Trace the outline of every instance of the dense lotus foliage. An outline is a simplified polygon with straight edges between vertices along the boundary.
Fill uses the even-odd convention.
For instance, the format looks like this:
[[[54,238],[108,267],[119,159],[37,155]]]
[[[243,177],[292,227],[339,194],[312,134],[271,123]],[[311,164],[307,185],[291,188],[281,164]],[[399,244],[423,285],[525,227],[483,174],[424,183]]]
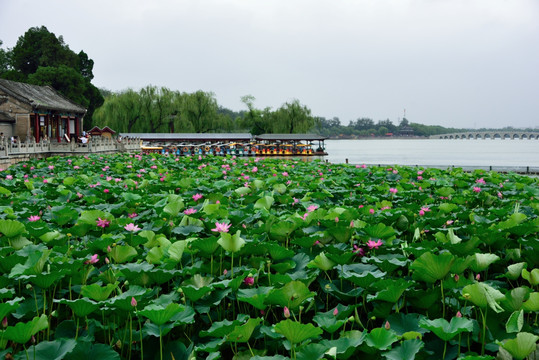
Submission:
[[[290,359],[493,359],[498,355],[522,360],[535,350],[538,337],[539,291],[539,190],[537,178],[493,172],[358,166],[271,159],[122,155],[58,158],[20,163],[0,172],[0,320],[0,355],[16,359]]]

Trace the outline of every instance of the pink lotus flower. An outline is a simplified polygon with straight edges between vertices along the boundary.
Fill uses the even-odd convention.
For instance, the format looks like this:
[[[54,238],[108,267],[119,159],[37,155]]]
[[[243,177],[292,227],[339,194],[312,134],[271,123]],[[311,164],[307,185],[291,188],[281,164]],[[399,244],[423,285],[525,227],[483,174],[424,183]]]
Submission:
[[[85,260],[85,264],[94,264],[98,262],[98,256],[99,255],[96,254],[92,255],[90,259],[86,261]]]
[[[372,214],[376,213],[375,212],[375,211],[372,207],[370,210],[369,208],[369,213]]]
[[[307,207],[307,211],[310,212],[312,212],[316,210],[317,208],[318,210],[318,205],[311,205]]]
[[[200,200],[203,196],[204,195],[198,193],[192,196],[192,197],[194,201],[196,201]]]
[[[288,307],[285,306],[283,310],[283,314],[285,318],[289,318],[290,316],[290,312],[288,308]]]
[[[34,215],[31,216],[27,219],[31,222],[34,222],[40,220],[40,216]]]
[[[110,221],[109,221],[105,219],[98,218],[97,222],[97,226],[100,227],[104,228],[109,226],[110,225]]]
[[[4,329],[5,328],[8,326],[8,318],[6,317],[4,317],[2,321],[2,325]]]
[[[111,191],[108,189],[104,189],[104,193],[108,193]]]
[[[223,223],[216,222],[215,224],[215,228],[213,229],[211,229],[211,231],[215,231],[220,233],[223,232],[229,232],[229,227],[230,229],[231,224]]]
[[[185,215],[191,215],[197,212],[197,210],[193,208],[188,208],[190,209],[186,209],[184,212]]]
[[[336,307],[333,312],[333,315],[336,316],[337,316],[339,312],[338,313],[338,308]]]
[[[11,175],[6,175],[6,180],[12,180],[13,178],[13,176]]]
[[[389,191],[390,193],[395,194],[399,191],[395,188],[390,188]]]
[[[245,282],[243,283],[249,286],[252,286],[254,283],[254,277],[250,276],[249,276],[245,278],[243,282]]]
[[[486,184],[485,180],[482,178],[479,179],[478,180],[477,178],[476,183],[481,184]]]
[[[473,190],[474,192],[479,193],[481,192],[481,188],[479,187],[474,187]]]
[[[136,213],[129,213],[128,216],[130,218],[134,218],[138,216],[138,214]]]
[[[49,170],[53,170],[54,168],[54,166],[53,165],[49,165],[48,168]]]
[[[124,226],[124,229],[131,232],[135,232],[141,230],[138,226],[133,223],[131,223]]]
[[[384,328],[387,330],[390,330],[390,325],[389,321],[386,321],[385,326],[384,324]]]
[[[376,242],[371,239],[366,244],[371,250],[374,249],[378,249],[384,243],[380,240],[377,240]]]
[[[365,255],[365,253],[364,249],[357,246],[358,245],[353,245],[353,249],[354,248],[352,252],[355,253],[356,253],[356,255],[361,257]]]
[[[138,303],[137,302],[135,298],[133,297],[132,296],[131,303],[130,301],[132,307],[136,307]]]
[[[459,310],[456,314],[456,317],[461,318],[462,316],[462,314]]]

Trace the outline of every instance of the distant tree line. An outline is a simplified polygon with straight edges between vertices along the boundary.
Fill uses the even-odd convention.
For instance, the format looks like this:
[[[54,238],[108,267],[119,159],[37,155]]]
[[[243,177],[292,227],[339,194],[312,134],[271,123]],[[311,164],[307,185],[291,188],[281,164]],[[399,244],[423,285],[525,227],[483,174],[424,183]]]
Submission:
[[[250,132],[254,134],[269,133],[298,133],[307,132],[316,127],[317,118],[311,115],[311,111],[297,100],[287,102],[277,109],[266,108],[262,110],[258,109],[254,106],[254,97],[249,95],[241,98],[248,110],[238,112],[219,106],[213,93],[199,90],[193,93],[188,93],[171,90],[165,87],[158,87],[149,85],[139,91],[130,89],[119,92],[105,92],[105,102],[94,114],[95,125],[108,126],[120,132],[174,132],[197,133],[220,132]]]
[[[390,119],[380,120],[376,122],[372,119],[364,117],[350,121],[348,125],[342,125],[338,117],[334,117],[330,119],[320,117],[318,123],[317,131],[319,134],[333,138],[350,138],[373,137],[425,137],[433,135],[453,132],[466,131],[465,129],[449,128],[434,125],[426,125],[410,122],[406,118],[402,118],[398,124],[394,124]]]
[[[92,126],[92,117],[95,109],[102,105],[104,100],[99,89],[92,84],[94,63],[83,50],[78,53],[73,52],[64,41],[62,36],[57,37],[44,26],[30,28],[24,35],[20,37],[13,48],[5,50],[0,47],[0,78],[37,85],[49,85],[74,102],[88,108],[85,117],[85,126]],[[0,46],[4,43],[0,39]]]

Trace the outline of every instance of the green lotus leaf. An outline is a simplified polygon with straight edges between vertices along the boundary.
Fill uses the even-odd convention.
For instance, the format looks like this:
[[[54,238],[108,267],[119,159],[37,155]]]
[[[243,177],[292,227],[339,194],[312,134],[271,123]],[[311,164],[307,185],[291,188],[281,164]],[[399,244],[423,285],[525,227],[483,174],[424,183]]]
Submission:
[[[271,225],[270,232],[273,238],[280,239],[278,240],[283,240],[287,238],[296,228],[296,224],[292,221],[284,220],[285,221],[280,221],[275,223]]]
[[[182,199],[177,195],[171,195],[167,204],[163,209],[163,213],[167,214],[171,217],[176,217],[180,211],[184,208],[184,203]]]
[[[376,266],[368,264],[352,264],[348,265],[343,265],[340,269],[340,276],[350,281],[356,285],[363,288],[367,288],[378,279],[383,277],[387,274],[379,270]]]
[[[419,326],[420,320],[424,318],[424,316],[416,313],[412,313],[408,314],[399,313],[397,314],[391,314],[386,320],[390,325],[391,330],[395,332],[397,335],[402,336],[406,333],[412,333],[410,332],[418,333],[421,335],[428,331],[427,330]]]
[[[152,321],[147,321],[144,325],[142,331],[144,335],[152,336],[157,338],[166,336],[175,326],[175,324],[171,322],[172,323],[166,323],[162,325],[158,325],[151,322]]]
[[[129,290],[109,299],[105,303],[113,309],[119,309],[125,311],[133,312],[133,307],[131,303],[133,296],[139,303],[142,297],[150,296],[152,292],[155,293],[155,290],[150,289],[141,287],[136,285],[130,285]]]
[[[533,334],[525,332],[522,332],[517,334],[515,339],[511,339],[500,345],[507,351],[516,359],[520,360],[524,359],[535,350],[537,346],[536,343],[539,337]]]
[[[459,208],[458,207],[456,204],[450,203],[443,203],[438,206],[438,208],[439,210],[447,214]]]
[[[48,320],[47,315],[43,314],[39,317],[35,317],[30,321],[25,323],[23,322],[19,322],[14,326],[8,326],[4,332],[2,336],[6,339],[11,340],[19,344],[24,344],[28,342],[31,338],[34,335],[38,332],[47,328],[48,326]]]
[[[353,310],[353,308],[348,306],[344,306],[340,304],[336,308],[326,312],[319,312],[313,317],[313,321],[320,327],[325,331],[332,334],[340,328],[347,322],[349,317]]]
[[[218,214],[220,209],[220,204],[212,204],[208,202],[210,201],[205,201],[204,205],[203,206],[203,212],[207,215],[212,216],[210,215]]]
[[[507,229],[509,229],[517,226],[526,220],[527,216],[525,214],[521,213],[514,213],[510,215],[508,220],[499,223],[497,227],[502,230]]]
[[[249,341],[250,338],[255,328],[259,325],[262,320],[261,318],[250,318],[245,324],[241,325],[236,325],[232,331],[226,336],[226,341],[235,342],[241,343]]]
[[[165,307],[161,305],[153,304],[148,305],[142,310],[137,313],[147,318],[155,324],[159,326],[163,325],[171,320],[175,316],[180,312],[184,311],[184,307],[179,304],[175,303],[170,303]]]
[[[213,289],[212,287],[208,286],[197,287],[192,285],[186,285],[181,288],[187,298],[192,301],[195,302],[197,301],[212,291]]]
[[[523,268],[521,273],[522,277],[530,283],[530,285],[535,286],[539,284],[539,269],[537,268],[534,269],[530,272],[529,272],[524,268]]]
[[[73,311],[76,316],[81,317],[85,317],[93,312],[99,308],[99,304],[87,298],[79,298],[81,299],[71,300],[63,299],[57,300],[58,303],[67,305]]]
[[[62,270],[57,270],[53,272],[37,274],[29,280],[32,282],[32,283],[42,289],[47,289],[58,280],[62,278],[68,274],[68,269],[60,269]]]
[[[208,237],[210,238],[197,239],[188,243],[190,244],[192,248],[197,249],[203,253],[204,254],[208,256],[214,253],[217,249],[219,246],[218,242],[219,238],[213,237]]]
[[[32,244],[33,243],[24,237],[21,236],[10,240],[11,246],[14,250],[19,250],[27,246]]]
[[[73,223],[77,220],[79,213],[76,209],[71,208],[63,206],[52,207],[52,221],[61,226],[71,223]]]
[[[124,263],[131,260],[132,259],[136,256],[138,255],[138,254],[135,248],[129,245],[118,245],[114,247],[113,247],[110,253],[111,257],[113,258],[116,263]]]
[[[112,216],[100,210],[87,210],[82,212],[78,220],[79,225],[80,224],[85,224],[93,226],[96,226],[98,218],[105,219],[109,221],[113,220],[112,219]]]
[[[238,320],[230,321],[226,319],[222,321],[213,322],[211,326],[208,330],[204,330],[200,331],[200,336],[203,337],[210,337],[208,336],[220,338],[225,336],[231,332],[237,325],[241,325],[241,322]]]
[[[308,287],[302,282],[297,280],[289,282],[286,285],[279,289],[272,289],[266,299],[266,303],[272,305],[278,305],[282,307],[287,307],[291,310],[295,311],[307,300],[314,297],[316,293],[309,291]]]
[[[302,324],[298,322],[287,319],[274,325],[274,329],[276,333],[282,334],[285,338],[293,344],[297,344],[302,342],[310,338],[316,337],[322,334],[322,329],[314,326],[310,323],[306,324]]]
[[[109,346],[105,344],[98,343],[82,342],[82,341],[77,343],[77,344],[73,351],[67,354],[64,359],[67,360],[93,360],[97,359],[102,360],[120,360],[120,355]]]
[[[243,196],[245,195],[252,191],[251,190],[249,187],[243,186],[236,189],[235,188],[235,193],[241,196],[242,194]]]
[[[39,360],[60,360],[64,359],[67,354],[72,352],[76,345],[77,345],[77,341],[74,339],[58,339],[53,341],[43,341],[38,344],[34,346],[29,347],[28,350],[32,355],[32,359]]]
[[[217,242],[223,249],[229,252],[234,253],[240,250],[245,244],[245,240],[240,236],[242,231],[238,230],[234,235],[229,235],[231,234],[225,232],[221,233],[221,236]]]
[[[534,292],[529,295],[528,301],[527,299],[522,305],[522,309],[527,310],[525,311],[535,312],[539,311],[539,292]]]
[[[12,192],[4,187],[0,186],[0,194],[2,195],[11,196]],[[28,185],[32,184],[29,182],[24,184],[30,184]]]
[[[43,246],[29,245],[16,252],[20,255],[26,257],[26,260],[24,264],[16,264],[11,270],[9,277],[13,278],[20,275],[34,275],[41,274],[48,258],[52,251],[52,249],[45,249]]]
[[[0,319],[3,319],[8,315],[14,311],[19,307],[19,303],[25,299],[17,296],[16,298],[0,303]]]
[[[485,270],[493,263],[499,260],[501,258],[500,257],[494,254],[483,254],[477,253],[471,256],[473,260],[470,265],[471,269],[475,272],[480,272]]]
[[[523,326],[524,322],[524,310],[519,310],[521,311],[517,311],[513,312],[509,318],[506,323],[506,332],[509,333],[516,333],[520,332]]]
[[[187,245],[187,241],[176,241],[170,245],[167,250],[170,261],[171,260],[176,263],[180,262],[182,258],[183,253]]]
[[[275,243],[266,243],[265,246],[273,260],[276,261],[280,261],[284,259],[293,257],[295,254],[295,252],[280,245]]]
[[[272,289],[273,291],[273,287],[259,287],[251,289],[239,289],[237,293],[237,298],[239,301],[246,302],[250,304],[259,310],[263,310],[267,308],[267,304],[264,303],[267,296]]]
[[[374,295],[368,295],[367,298],[369,300],[379,300],[388,302],[392,303],[396,303],[402,295],[413,283],[400,278],[396,279],[385,279],[376,282],[371,286],[379,291]]]
[[[518,279],[521,275],[523,269],[527,268],[527,263],[525,262],[520,262],[508,266],[507,268],[507,272],[504,276],[510,280],[514,280]]]
[[[389,360],[414,360],[416,355],[424,346],[424,342],[418,339],[414,339],[410,340],[406,340],[402,342],[399,346],[395,347],[391,350],[383,354],[384,357]]]
[[[430,252],[425,252],[411,264],[410,268],[414,270],[413,275],[413,279],[424,281],[429,283],[433,283],[444,278],[448,274],[455,259],[455,257],[450,253],[446,252],[436,255]]]
[[[504,309],[510,312],[514,312],[520,310],[524,302],[528,297],[532,289],[525,287],[519,287],[506,292],[505,297],[501,299],[500,303]]]
[[[479,307],[484,308],[488,306],[496,312],[498,313],[503,311],[503,308],[497,302],[504,298],[504,296],[501,292],[488,285],[484,283],[476,283],[469,285],[465,286],[462,290],[463,297]]]
[[[373,226],[369,226],[364,228],[365,231],[370,237],[380,239],[388,239],[395,235],[395,231],[393,228],[382,223],[378,223],[377,225]]]
[[[462,317],[453,317],[450,322],[442,318],[431,320],[424,318],[420,320],[419,325],[424,328],[429,330],[436,334],[438,337],[444,341],[448,341],[457,335],[463,332],[469,332],[473,331],[473,321],[469,319]]]
[[[110,294],[117,288],[118,282],[112,284],[108,284],[104,286],[96,283],[89,285],[83,285],[81,289],[81,294],[87,297],[96,301],[103,301],[109,298]]]
[[[0,233],[1,233],[8,238],[13,238],[18,236],[22,234],[25,230],[25,226],[21,222],[13,220],[0,220]]]
[[[257,209],[264,209],[269,210],[273,204],[274,202],[274,198],[270,196],[264,196],[256,201],[254,205],[254,208]]]
[[[386,350],[390,348],[392,344],[398,340],[397,336],[394,332],[390,330],[386,330],[385,328],[375,328],[370,331],[370,333],[366,335],[365,341],[368,346],[374,348],[378,350]]]
[[[338,226],[330,229],[328,232],[338,243],[343,243],[348,242],[351,238],[354,232],[354,231],[351,227],[347,226]]]
[[[365,340],[366,332],[362,332],[355,330],[350,331],[341,332],[339,338],[334,340],[322,340],[320,343],[327,349],[334,349],[334,356],[338,359],[347,359],[352,357],[358,348]],[[304,360],[310,360],[308,358]]]
[[[324,271],[327,271],[332,269],[332,268],[337,264],[328,258],[327,258],[324,252],[322,252],[314,258],[307,266],[310,268],[318,268]]]

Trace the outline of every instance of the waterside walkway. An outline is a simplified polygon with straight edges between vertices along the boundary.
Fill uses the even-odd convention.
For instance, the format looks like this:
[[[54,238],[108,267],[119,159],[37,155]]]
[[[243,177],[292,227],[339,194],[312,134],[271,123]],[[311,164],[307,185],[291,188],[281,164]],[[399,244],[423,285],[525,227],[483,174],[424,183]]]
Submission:
[[[85,144],[74,142],[56,142],[42,141],[38,143],[34,141],[29,141],[12,144],[8,138],[0,140],[0,168],[6,168],[18,162],[36,158],[46,158],[52,156],[69,156],[100,153],[103,154],[110,154],[120,152],[136,152],[140,151],[140,139],[136,138],[125,138],[120,142],[115,139],[92,137],[89,142]]]

